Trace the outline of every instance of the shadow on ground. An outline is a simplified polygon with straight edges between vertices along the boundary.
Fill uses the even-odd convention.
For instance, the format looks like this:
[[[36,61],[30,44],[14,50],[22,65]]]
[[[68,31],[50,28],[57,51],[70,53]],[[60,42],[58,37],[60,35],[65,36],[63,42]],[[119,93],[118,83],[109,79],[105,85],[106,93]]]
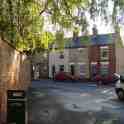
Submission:
[[[83,111],[85,112],[74,111],[68,110],[64,108],[63,103],[62,105],[59,101],[58,103],[58,97],[53,95],[47,94],[49,93],[48,89],[42,89],[42,88],[38,90],[35,88],[30,88],[29,91],[30,94],[28,94],[28,101],[29,119],[29,124],[124,124],[124,123],[121,122],[121,120],[117,114],[111,113],[110,113],[103,108],[101,111],[96,111],[98,112],[92,111]],[[76,104],[72,104],[73,108],[76,109],[78,108],[79,109],[77,105]]]

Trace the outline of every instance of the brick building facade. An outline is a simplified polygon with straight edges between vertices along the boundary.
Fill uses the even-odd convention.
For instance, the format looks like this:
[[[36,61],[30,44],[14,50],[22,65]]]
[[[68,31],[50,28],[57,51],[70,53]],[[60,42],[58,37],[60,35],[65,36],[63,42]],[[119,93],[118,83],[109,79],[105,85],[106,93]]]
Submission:
[[[94,45],[90,47],[89,52],[90,68],[90,75],[92,79],[95,75],[99,74],[104,75],[110,75],[116,72],[116,60],[115,49],[115,45],[113,44],[109,44],[107,45]]]

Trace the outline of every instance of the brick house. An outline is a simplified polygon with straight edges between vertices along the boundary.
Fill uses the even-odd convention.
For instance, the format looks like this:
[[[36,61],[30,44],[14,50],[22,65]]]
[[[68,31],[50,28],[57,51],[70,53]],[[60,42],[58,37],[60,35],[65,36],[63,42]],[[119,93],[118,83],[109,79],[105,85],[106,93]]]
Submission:
[[[114,34],[110,34],[108,35],[100,35],[95,38],[93,36],[92,40],[91,38],[93,45],[90,46],[89,52],[90,68],[90,73],[91,79],[94,75],[98,74],[103,75],[110,75],[116,72],[116,62],[115,47],[116,35]]]
[[[96,34],[98,35],[84,36],[73,38],[66,39],[64,42],[64,50],[62,51],[57,50],[57,46],[55,46],[56,48],[56,50],[50,52],[49,55],[49,77],[51,78],[53,77],[52,72],[53,74],[53,69],[57,74],[61,69],[62,67],[65,72],[67,72],[72,73],[72,69],[75,75],[81,76],[81,78],[92,79],[94,75],[98,74],[103,75],[110,75],[114,73],[115,73],[116,69],[115,67],[116,65],[115,48],[116,34],[106,34],[102,35]],[[62,53],[63,57],[63,58],[60,57]]]

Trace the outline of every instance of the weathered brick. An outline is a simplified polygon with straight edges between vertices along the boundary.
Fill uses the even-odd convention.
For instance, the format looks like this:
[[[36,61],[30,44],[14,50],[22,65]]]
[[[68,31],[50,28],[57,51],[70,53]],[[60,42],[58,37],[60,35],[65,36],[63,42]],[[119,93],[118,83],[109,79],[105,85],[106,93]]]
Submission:
[[[1,121],[5,122],[6,120],[6,115],[7,107],[6,109],[7,103],[7,90],[26,90],[28,87],[30,83],[30,62],[25,54],[23,54],[17,50],[7,42],[0,39],[0,107],[0,115]]]

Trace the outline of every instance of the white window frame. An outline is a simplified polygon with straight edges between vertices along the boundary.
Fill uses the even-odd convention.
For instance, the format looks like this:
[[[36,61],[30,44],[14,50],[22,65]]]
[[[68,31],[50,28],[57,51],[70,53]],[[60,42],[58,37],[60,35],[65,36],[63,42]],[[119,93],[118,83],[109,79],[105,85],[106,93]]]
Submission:
[[[84,50],[86,48],[78,48],[78,51]]]
[[[63,71],[65,71],[65,65],[64,64],[60,64],[59,67],[59,71],[61,71],[61,66],[63,66]]]
[[[100,72],[102,75],[103,71],[102,73],[102,68],[105,68],[108,69],[108,74],[109,72],[109,62],[108,61],[106,62],[100,62],[100,66],[101,64],[100,68]],[[106,68],[107,65],[108,68]],[[106,67],[104,67],[104,66],[105,66]]]
[[[69,63],[69,65],[75,65],[75,63],[71,62],[73,63]]]
[[[109,47],[107,46],[101,46],[100,49],[100,58],[103,60],[108,60],[109,58]],[[103,57],[103,53],[104,51],[108,51],[107,56],[105,57]]]

